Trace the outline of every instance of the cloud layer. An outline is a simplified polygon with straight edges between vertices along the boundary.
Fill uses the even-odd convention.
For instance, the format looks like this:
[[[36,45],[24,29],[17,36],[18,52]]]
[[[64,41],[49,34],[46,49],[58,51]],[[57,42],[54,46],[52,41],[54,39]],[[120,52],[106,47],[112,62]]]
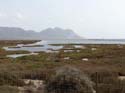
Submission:
[[[123,0],[19,0],[3,0],[5,1],[0,1],[0,26],[14,26],[21,27],[27,29],[33,29],[37,31],[50,27],[54,27],[69,28],[75,30],[78,34],[88,38],[125,38],[125,16],[125,5],[124,7],[125,1]]]

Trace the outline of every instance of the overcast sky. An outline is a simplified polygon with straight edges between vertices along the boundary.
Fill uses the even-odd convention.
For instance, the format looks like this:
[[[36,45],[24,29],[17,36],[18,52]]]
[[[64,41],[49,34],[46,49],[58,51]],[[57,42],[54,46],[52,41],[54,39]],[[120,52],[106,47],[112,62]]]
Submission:
[[[0,26],[20,27],[21,27],[25,29],[31,29],[36,31],[40,31],[43,29],[50,27],[58,27],[71,29],[73,30],[80,35],[87,38],[125,38],[125,0],[0,0]]]

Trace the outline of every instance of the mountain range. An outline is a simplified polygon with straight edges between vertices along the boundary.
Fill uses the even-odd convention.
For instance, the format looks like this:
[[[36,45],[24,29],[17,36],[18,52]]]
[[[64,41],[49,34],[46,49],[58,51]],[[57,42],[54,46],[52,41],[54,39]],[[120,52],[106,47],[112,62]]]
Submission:
[[[39,32],[38,32],[31,30],[25,30],[21,28],[15,27],[0,27],[0,40],[32,40],[36,39],[34,40],[50,39],[82,39],[82,37],[81,37],[74,32],[73,30],[69,29],[63,29],[58,27],[52,28],[48,28]]]

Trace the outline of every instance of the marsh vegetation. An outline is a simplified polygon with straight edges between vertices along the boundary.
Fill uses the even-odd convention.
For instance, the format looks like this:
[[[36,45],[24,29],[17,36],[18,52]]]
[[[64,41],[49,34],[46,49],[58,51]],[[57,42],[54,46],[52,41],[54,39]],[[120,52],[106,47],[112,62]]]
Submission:
[[[41,80],[45,83],[42,84],[49,84],[46,82],[51,81],[51,80],[56,74],[57,69],[62,67],[64,66],[68,66],[79,69],[79,70],[87,75],[91,80],[94,83],[93,88],[99,93],[125,93],[125,80],[123,79],[119,79],[119,77],[124,77],[125,75],[125,45],[104,45],[106,44],[100,45],[96,45],[92,44],[80,45],[84,48],[76,47],[75,49],[74,44],[67,45],[63,45],[63,49],[60,49],[59,52],[55,53],[37,52],[40,54],[36,55],[33,55],[25,56],[14,58],[7,57],[6,55],[15,54],[20,54],[29,53],[29,51],[7,51],[2,48],[5,46],[14,46],[18,44],[29,44],[37,41],[0,41],[0,93],[19,93],[19,88],[28,89],[24,91],[27,93],[32,93],[37,90],[30,90],[35,88],[31,85],[34,85],[31,83],[27,84],[23,81],[27,79],[32,80]],[[41,85],[38,89],[42,91]],[[64,50],[73,50],[67,52]],[[38,91],[34,93],[42,93]],[[30,91],[32,92],[28,92],[28,90]]]

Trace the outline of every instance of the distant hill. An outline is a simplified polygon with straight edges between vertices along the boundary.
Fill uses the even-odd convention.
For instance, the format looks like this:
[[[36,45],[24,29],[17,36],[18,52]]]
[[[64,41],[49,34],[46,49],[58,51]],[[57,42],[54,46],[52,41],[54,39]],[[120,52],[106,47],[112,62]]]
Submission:
[[[57,27],[55,28],[49,28],[44,30],[40,32],[36,32],[31,30],[25,30],[21,28],[11,27],[0,27],[0,40],[20,40],[29,39],[27,40],[31,39],[29,40],[35,39],[39,39],[37,40],[44,39],[81,39],[81,37],[79,36],[73,31],[69,29],[62,29]]]
[[[41,37],[43,38],[47,38],[48,40],[48,38],[57,39],[78,39],[81,37],[79,36],[73,31],[69,29],[62,29],[57,27],[55,28],[49,28],[44,30],[40,32]]]

